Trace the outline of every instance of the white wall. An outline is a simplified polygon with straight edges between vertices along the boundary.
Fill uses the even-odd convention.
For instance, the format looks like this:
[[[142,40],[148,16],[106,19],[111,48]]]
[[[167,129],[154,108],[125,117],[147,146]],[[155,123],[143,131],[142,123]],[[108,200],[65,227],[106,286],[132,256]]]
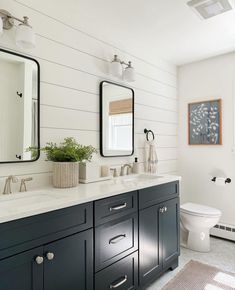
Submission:
[[[186,65],[179,68],[179,144],[180,152],[179,156],[180,164],[180,173],[183,177],[182,186],[182,202],[187,201],[191,201],[204,204],[215,207],[221,210],[223,214],[221,222],[235,225],[235,212],[234,208],[235,202],[235,154],[232,154],[233,138],[233,106],[235,71],[235,53],[231,53],[206,60]],[[222,115],[223,145],[213,146],[188,146],[187,107],[189,102],[213,99],[222,98]],[[232,183],[223,187],[216,186],[211,180],[212,176],[222,176],[232,178]]]
[[[53,1],[57,4],[51,11],[51,2],[32,0],[0,0],[1,7],[19,17],[25,15],[29,16],[32,25],[37,34],[37,48],[28,53],[39,61],[41,68],[41,139],[42,146],[48,141],[61,141],[64,137],[73,136],[80,142],[84,144],[90,144],[98,148],[99,144],[99,98],[98,94],[99,82],[105,79],[121,82],[108,75],[108,65],[114,54],[118,54],[123,59],[132,61],[137,71],[137,81],[130,85],[135,91],[135,155],[129,158],[100,158],[102,163],[108,163],[112,165],[119,165],[132,161],[137,155],[142,163],[144,159],[144,136],[143,131],[145,127],[153,130],[156,134],[158,149],[160,173],[171,173],[177,171],[177,124],[178,120],[177,105],[177,71],[175,66],[156,59],[156,64],[149,63],[147,59],[143,60],[143,56],[136,56],[130,55],[126,52],[107,43],[105,39],[100,40],[80,30],[71,24],[75,19],[70,22],[63,21],[62,16],[73,10],[72,0],[66,1],[67,7],[66,11],[62,10],[59,1]],[[50,180],[52,166],[41,157],[39,161],[26,164],[0,165],[0,186],[8,174],[25,175],[32,175],[34,179],[33,186],[45,184]],[[20,51],[14,44],[14,34],[12,31],[4,34],[0,40],[1,47],[11,49],[15,51]],[[148,54],[147,50],[144,54]]]

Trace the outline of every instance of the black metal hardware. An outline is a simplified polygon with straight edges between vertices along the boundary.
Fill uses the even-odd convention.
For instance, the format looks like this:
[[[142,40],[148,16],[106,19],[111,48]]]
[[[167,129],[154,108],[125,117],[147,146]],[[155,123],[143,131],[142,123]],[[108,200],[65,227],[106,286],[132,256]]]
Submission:
[[[23,94],[18,92],[19,91],[16,92],[19,97],[22,98]]]
[[[149,130],[145,128],[144,131],[145,135],[146,133],[146,138],[148,142],[149,140],[149,133],[153,134],[152,135],[152,139],[153,137],[152,142],[155,138],[155,136],[152,130]]]
[[[232,182],[231,178],[226,178],[225,181],[225,185],[227,183],[231,183]],[[210,180],[214,182],[216,181],[216,177],[214,177]]]
[[[21,155],[17,155],[16,153],[16,158],[20,160],[22,159],[22,156]]]

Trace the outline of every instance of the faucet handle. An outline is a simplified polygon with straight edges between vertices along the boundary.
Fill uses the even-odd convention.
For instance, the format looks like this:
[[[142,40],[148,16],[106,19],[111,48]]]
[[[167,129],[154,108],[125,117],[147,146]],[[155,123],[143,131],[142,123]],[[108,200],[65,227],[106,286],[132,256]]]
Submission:
[[[125,166],[121,166],[120,176],[124,176],[125,175],[124,172]]]
[[[20,188],[20,192],[26,192],[27,190],[26,183],[27,181],[31,181],[34,179],[32,177],[28,177],[26,178],[22,178],[21,181]]]
[[[11,183],[17,183],[19,181],[17,177],[13,175],[11,175],[7,178],[13,182]]]
[[[127,175],[130,175],[132,172],[132,167],[131,166],[127,168]]]
[[[110,168],[110,171],[114,172],[113,173],[113,177],[118,177],[117,168]]]
[[[18,178],[15,176],[11,175],[7,177],[5,183],[4,187],[3,194],[11,194],[12,192],[11,185],[11,181],[12,183],[16,183],[18,182]]]

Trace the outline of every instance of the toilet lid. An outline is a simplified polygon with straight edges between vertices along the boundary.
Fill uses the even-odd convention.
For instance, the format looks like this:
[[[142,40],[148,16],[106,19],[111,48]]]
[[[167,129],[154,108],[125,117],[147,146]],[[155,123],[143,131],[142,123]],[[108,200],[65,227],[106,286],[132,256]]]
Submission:
[[[192,215],[203,216],[219,216],[221,215],[221,211],[217,209],[210,207],[198,204],[192,203],[186,203],[182,205],[181,206],[181,212],[184,212]]]

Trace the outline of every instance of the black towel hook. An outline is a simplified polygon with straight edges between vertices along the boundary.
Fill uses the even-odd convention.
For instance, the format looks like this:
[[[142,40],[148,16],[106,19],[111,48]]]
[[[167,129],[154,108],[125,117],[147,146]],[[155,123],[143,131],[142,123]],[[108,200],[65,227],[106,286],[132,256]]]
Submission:
[[[23,94],[18,92],[19,91],[16,92],[19,97],[22,98]]]
[[[148,142],[149,140],[149,133],[153,134],[152,135],[152,139],[153,137],[152,142],[155,138],[155,136],[152,130],[149,130],[145,128],[144,131],[145,135],[146,133],[146,138]]]

